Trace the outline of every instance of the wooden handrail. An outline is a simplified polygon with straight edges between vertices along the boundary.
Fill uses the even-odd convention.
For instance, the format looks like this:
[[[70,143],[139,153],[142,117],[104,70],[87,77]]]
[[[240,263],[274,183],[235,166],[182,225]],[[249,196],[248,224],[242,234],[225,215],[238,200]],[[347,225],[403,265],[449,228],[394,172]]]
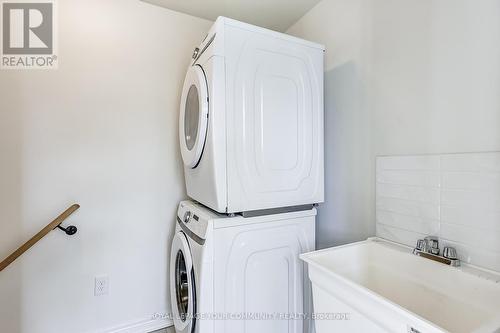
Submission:
[[[41,230],[29,240],[21,246],[15,251],[0,263],[0,271],[2,271],[14,261],[46,235],[51,231],[60,226],[60,224],[81,207],[77,204],[73,204],[50,223]]]

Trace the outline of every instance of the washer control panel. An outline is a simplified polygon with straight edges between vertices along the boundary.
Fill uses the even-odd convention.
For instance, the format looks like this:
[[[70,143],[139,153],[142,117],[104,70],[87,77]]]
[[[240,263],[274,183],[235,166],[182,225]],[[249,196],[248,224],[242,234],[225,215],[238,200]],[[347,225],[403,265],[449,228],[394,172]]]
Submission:
[[[187,228],[198,236],[204,239],[206,238],[207,229],[208,227],[209,213],[206,208],[200,206],[196,203],[188,201],[182,201],[179,205],[177,214],[178,218]]]

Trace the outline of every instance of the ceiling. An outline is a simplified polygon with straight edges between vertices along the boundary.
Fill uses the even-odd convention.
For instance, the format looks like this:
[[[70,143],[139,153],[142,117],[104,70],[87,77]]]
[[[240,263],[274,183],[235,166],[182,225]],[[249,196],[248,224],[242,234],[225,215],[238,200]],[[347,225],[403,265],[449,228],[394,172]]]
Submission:
[[[180,12],[214,21],[219,16],[224,16],[274,30],[284,32],[300,18],[321,0],[142,0],[147,2]]]

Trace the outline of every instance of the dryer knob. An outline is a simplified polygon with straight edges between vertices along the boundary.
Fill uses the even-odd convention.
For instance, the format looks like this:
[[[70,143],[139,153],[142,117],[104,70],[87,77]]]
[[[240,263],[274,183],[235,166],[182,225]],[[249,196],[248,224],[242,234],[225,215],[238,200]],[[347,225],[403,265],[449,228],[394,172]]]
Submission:
[[[184,223],[186,223],[186,224],[190,222],[191,217],[191,213],[192,212],[189,211],[185,212],[183,219]]]

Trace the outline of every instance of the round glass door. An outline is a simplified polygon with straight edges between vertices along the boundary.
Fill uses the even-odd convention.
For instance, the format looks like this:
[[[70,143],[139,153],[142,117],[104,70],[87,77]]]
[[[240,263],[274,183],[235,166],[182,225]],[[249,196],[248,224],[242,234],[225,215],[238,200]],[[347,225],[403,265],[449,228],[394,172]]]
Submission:
[[[176,257],[175,264],[175,284],[177,305],[181,321],[186,321],[188,315],[189,305],[189,288],[188,273],[184,256],[181,250],[179,250]]]
[[[179,136],[181,152],[184,163],[187,167],[195,168],[198,164],[202,154],[206,138],[208,121],[208,89],[204,73],[202,69],[198,64],[189,68],[184,84],[181,100],[179,123]]]
[[[187,239],[183,232],[178,232],[174,237],[172,245],[170,263],[170,290],[174,325],[177,332],[184,333],[190,333],[194,324],[195,302],[195,289],[192,259]]]

